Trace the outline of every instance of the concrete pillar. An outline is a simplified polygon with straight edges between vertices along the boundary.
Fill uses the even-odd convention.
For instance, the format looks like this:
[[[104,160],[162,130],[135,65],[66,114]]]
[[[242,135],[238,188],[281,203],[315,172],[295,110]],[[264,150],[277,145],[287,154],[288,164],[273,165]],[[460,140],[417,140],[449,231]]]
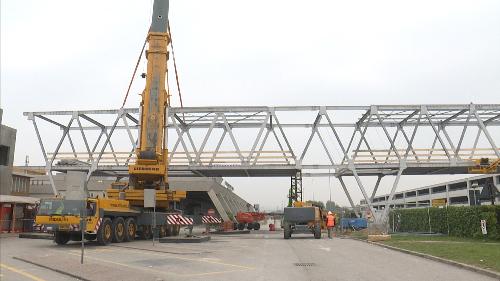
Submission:
[[[429,199],[429,207],[432,207],[432,188],[429,188],[429,197],[428,195]]]
[[[467,190],[466,194],[467,194],[468,203],[469,207],[471,205],[470,203],[471,199],[470,198],[471,182],[468,178],[466,181],[467,185]],[[476,202],[473,203],[476,204]]]
[[[233,216],[236,216],[237,210],[237,208],[234,201],[234,195],[230,191],[226,189],[224,193],[224,197],[228,205]]]
[[[491,176],[493,177],[493,182],[494,186],[497,190],[498,191],[500,192],[500,176],[496,175]],[[499,204],[500,202],[500,197],[497,196],[495,202],[495,204]]]
[[[222,205],[213,189],[210,189],[207,193],[212,201],[219,214],[223,220],[224,221],[229,221],[229,218],[223,206]]]
[[[11,219],[12,217],[11,221],[11,225],[9,233],[10,232],[15,232],[16,215],[16,211],[15,213],[16,207],[16,203],[12,203],[12,208],[11,215],[12,213]]]
[[[445,185],[446,191],[446,202],[448,203],[446,203],[448,207],[450,204],[449,189],[449,184],[447,184]],[[468,190],[469,188],[469,180],[468,182]]]

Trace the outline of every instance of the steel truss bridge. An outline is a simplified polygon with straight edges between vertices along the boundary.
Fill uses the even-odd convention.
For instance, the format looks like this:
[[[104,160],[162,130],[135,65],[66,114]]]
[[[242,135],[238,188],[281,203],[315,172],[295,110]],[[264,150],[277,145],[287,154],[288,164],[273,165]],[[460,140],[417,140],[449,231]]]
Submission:
[[[285,176],[292,177],[292,185],[301,197],[300,176],[333,176],[338,178],[352,207],[354,203],[342,178],[346,176],[354,177],[370,209],[381,178],[392,174],[395,179],[385,211],[391,202],[401,175],[467,174],[480,158],[500,159],[500,104],[477,104],[451,105],[383,105],[361,106],[280,106],[276,107],[254,106],[168,108],[168,121],[169,176],[207,176],[246,177]],[[32,123],[42,151],[45,167],[55,191],[52,172],[84,171],[90,176],[106,176],[127,177],[128,164],[134,163],[139,123],[139,108],[127,108],[116,110],[96,110],[29,112],[24,113]],[[361,176],[379,176],[371,196],[367,195]]]

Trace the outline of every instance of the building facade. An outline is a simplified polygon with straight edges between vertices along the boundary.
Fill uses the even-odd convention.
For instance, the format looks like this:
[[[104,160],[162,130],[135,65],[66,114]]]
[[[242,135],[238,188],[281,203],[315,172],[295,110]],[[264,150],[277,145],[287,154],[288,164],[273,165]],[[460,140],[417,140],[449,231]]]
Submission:
[[[500,174],[492,174],[490,175],[483,175],[457,180],[437,184],[403,191],[395,193],[391,208],[413,208],[435,206],[460,206],[481,205],[500,204]],[[372,205],[376,210],[380,210],[384,209],[390,194],[386,194],[374,197]],[[360,205],[366,207],[367,205],[365,200],[361,200]]]
[[[0,108],[0,194],[6,195],[10,195],[12,190],[13,184],[13,180],[12,175],[14,155],[15,149],[16,135],[17,131],[13,128],[6,126],[2,124],[2,116],[3,112]]]

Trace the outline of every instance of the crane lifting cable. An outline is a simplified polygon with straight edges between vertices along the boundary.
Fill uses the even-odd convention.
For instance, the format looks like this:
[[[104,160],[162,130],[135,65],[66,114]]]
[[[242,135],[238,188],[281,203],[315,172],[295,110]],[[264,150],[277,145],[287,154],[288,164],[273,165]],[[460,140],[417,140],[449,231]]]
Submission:
[[[134,80],[135,76],[145,48],[147,41],[147,37],[146,37],[139,56],[136,63],[132,76],[129,83],[127,91],[122,104],[122,108],[125,106],[130,90]]]
[[[177,90],[179,94],[180,105],[182,109],[183,107],[183,101],[181,92],[179,79],[176,61],[173,43],[170,27],[170,24],[168,24],[168,31],[170,38],[170,47],[171,47],[174,66],[174,70],[175,74]],[[122,108],[124,107],[128,98],[130,91],[132,85],[139,65],[146,45],[147,43],[147,37],[144,41],[144,42],[139,55],[132,75],[128,86],[127,91],[122,104]],[[167,85],[168,83],[168,75],[167,77]],[[169,86],[167,86],[167,89],[169,89]],[[170,93],[169,96],[170,98]]]
[[[183,108],[183,103],[180,86],[179,79],[176,62],[175,54],[174,49],[172,36],[170,26],[170,22],[168,22],[168,27],[167,25],[169,35],[170,37],[170,45],[172,52],[173,61],[174,65],[174,69],[176,81],[177,89],[179,94],[180,104],[181,108]]]

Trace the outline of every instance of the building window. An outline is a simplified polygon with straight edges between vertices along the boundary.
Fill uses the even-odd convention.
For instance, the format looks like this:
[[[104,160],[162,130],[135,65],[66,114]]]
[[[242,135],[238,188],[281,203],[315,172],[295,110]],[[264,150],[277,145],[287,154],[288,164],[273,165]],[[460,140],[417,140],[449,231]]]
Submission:
[[[450,199],[450,203],[451,205],[456,204],[467,204],[469,203],[468,200],[467,196],[460,196],[456,197],[451,197]]]
[[[432,192],[433,194],[436,193],[446,192],[446,186],[440,186],[432,188]]]
[[[8,146],[0,145],[0,165],[4,166],[8,166],[9,164],[9,152],[10,148]]]
[[[419,196],[424,195],[428,195],[429,193],[429,189],[426,188],[426,189],[419,190],[418,193]]]
[[[449,191],[451,191],[467,189],[467,182],[461,182],[459,183],[450,184],[449,186]]]

